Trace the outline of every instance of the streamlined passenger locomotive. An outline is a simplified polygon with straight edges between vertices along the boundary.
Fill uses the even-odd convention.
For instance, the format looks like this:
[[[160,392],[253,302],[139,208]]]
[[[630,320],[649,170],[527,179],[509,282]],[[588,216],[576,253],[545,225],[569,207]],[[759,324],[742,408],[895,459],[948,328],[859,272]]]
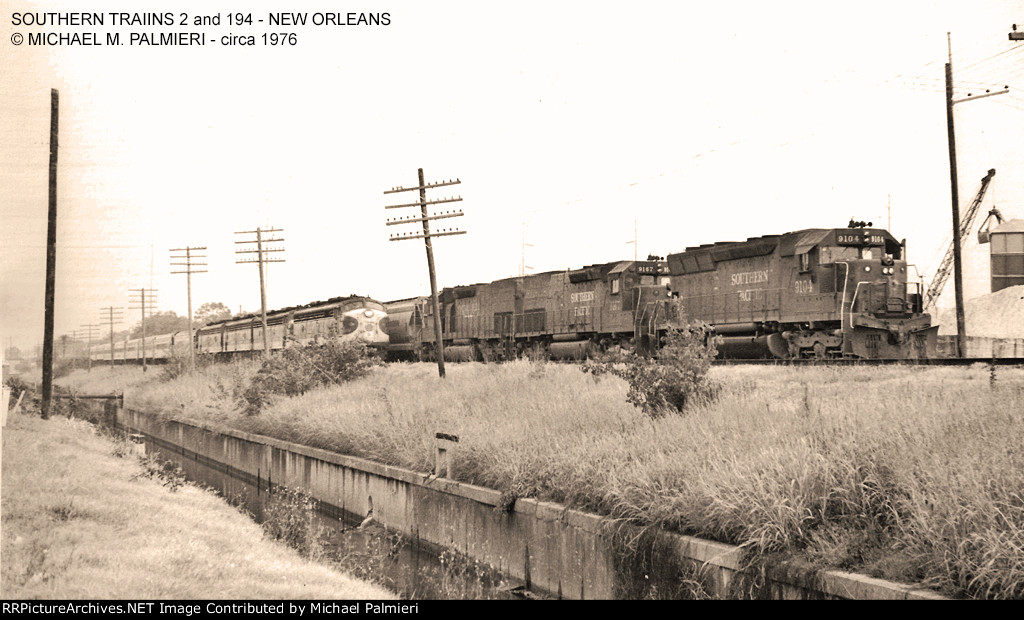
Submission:
[[[813,229],[693,247],[667,257],[673,295],[681,301],[686,318],[710,323],[722,338],[718,349],[725,356],[747,358],[756,356],[833,358],[910,359],[928,357],[935,352],[937,328],[922,310],[923,292],[919,283],[908,280],[908,264],[904,256],[905,246],[884,230],[854,222],[846,229]]]
[[[359,342],[373,347],[385,347],[388,343],[386,312],[381,303],[367,297],[350,296],[274,311],[267,314],[267,337],[270,350],[277,350],[292,346],[326,342],[330,340]],[[209,324],[196,331],[196,353],[223,356],[264,351],[262,318],[255,313]]]

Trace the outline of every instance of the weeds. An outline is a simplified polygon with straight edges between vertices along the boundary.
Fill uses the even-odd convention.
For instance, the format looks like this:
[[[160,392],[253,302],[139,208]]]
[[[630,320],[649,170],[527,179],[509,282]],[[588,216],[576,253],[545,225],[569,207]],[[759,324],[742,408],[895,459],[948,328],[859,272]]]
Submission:
[[[304,557],[314,560],[321,559],[324,555],[322,539],[328,532],[328,528],[322,525],[316,514],[316,501],[307,490],[299,488],[277,487],[264,509],[264,519],[262,526],[265,534],[268,538],[283,542],[300,552]]]
[[[502,593],[509,590],[500,574],[488,565],[480,561],[471,559],[452,549],[446,549],[438,556],[439,566],[420,568],[420,592],[415,593],[417,598],[421,596],[431,596],[443,600],[481,600],[505,598]]]
[[[689,405],[699,403],[705,404],[713,401],[721,390],[720,386],[706,376],[717,351],[711,327],[702,323],[682,326],[671,326],[665,336],[664,345],[658,352],[657,357],[649,357],[633,353],[618,352],[611,354],[602,361],[588,362],[582,366],[583,372],[598,376],[610,373],[627,381],[629,388],[626,400],[654,419],[671,412],[678,413],[685,411]]]
[[[779,552],[809,560],[815,567],[854,570],[891,579],[918,581],[952,595],[985,598],[1024,598],[1024,475],[1024,373],[1018,368],[1000,366],[994,386],[988,365],[952,369],[908,366],[864,367],[712,367],[707,376],[721,385],[716,401],[700,408],[700,415],[651,416],[623,401],[629,384],[617,376],[605,376],[596,384],[573,365],[514,363],[499,365],[452,365],[447,382],[440,382],[430,364],[398,364],[366,378],[280,401],[253,418],[226,409],[209,414],[240,429],[425,471],[433,464],[433,435],[440,429],[459,435],[457,480],[506,491],[504,509],[519,497],[534,497],[621,518],[638,525],[671,530],[739,545],[755,555]],[[250,377],[256,370],[248,360],[243,370],[210,370],[214,382],[229,376]],[[182,391],[179,382],[159,387],[163,394]],[[668,596],[662,584],[651,595]]]
[[[356,343],[331,341],[326,344],[287,348],[265,360],[240,397],[240,403],[247,415],[257,415],[277,397],[300,395],[318,386],[343,383],[365,376],[382,363],[376,354],[363,345]]]
[[[30,391],[30,386],[18,376],[17,375],[4,377],[3,384],[11,389],[10,399],[12,404],[18,400],[22,393]]]
[[[187,481],[184,472],[181,467],[170,461],[162,461],[156,457],[151,455],[139,456],[139,461],[143,467],[142,471],[135,475],[132,479],[136,479],[140,477],[154,479],[159,481],[172,492],[176,492],[180,488],[185,485]]]

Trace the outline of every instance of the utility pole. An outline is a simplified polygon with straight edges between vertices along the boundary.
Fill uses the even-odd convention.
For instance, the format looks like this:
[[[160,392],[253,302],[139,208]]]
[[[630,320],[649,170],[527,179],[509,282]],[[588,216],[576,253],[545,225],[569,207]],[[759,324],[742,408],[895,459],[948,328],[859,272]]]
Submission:
[[[172,256],[172,259],[179,260],[184,259],[185,263],[170,263],[173,265],[186,267],[184,271],[172,271],[171,274],[187,274],[188,315],[190,338],[189,336],[190,369],[193,373],[195,370],[195,360],[194,333],[191,290],[191,275],[194,273],[207,273],[207,270],[194,270],[193,267],[198,266],[205,266],[207,263],[194,263],[192,259],[204,259],[207,257],[202,254],[193,254],[193,252],[205,251],[207,247],[191,247],[187,246],[184,248],[172,249],[171,252],[180,252],[184,251],[185,255]]]
[[[51,89],[51,110],[48,197],[47,255],[45,285],[44,334],[42,357],[42,391],[41,416],[44,420],[49,418],[52,394],[53,364],[53,336],[55,313],[55,279],[57,216],[57,194],[58,128],[59,97],[57,89]]]
[[[72,352],[70,357],[72,368],[77,368],[77,353],[76,353],[78,346],[78,330],[72,330],[70,336],[71,350]],[[66,362],[68,358],[66,352],[66,348],[69,337],[68,334],[64,334],[62,338],[64,345],[62,352],[62,356]]]
[[[999,91],[975,95],[969,93],[967,97],[957,100],[953,100],[952,56],[950,32],[947,33],[948,61],[945,65],[945,77],[947,132],[950,168],[952,215],[955,301],[957,328],[957,346],[956,357],[962,357],[966,350],[966,333],[963,294],[962,269],[958,184],[958,177],[956,157],[953,106],[958,103],[1008,92],[1008,85]]]
[[[79,326],[86,330],[87,343],[86,347],[87,373],[91,373],[91,345],[94,332],[94,329],[97,329],[101,326],[97,324],[87,324]]]
[[[282,242],[284,239],[273,238],[264,240],[262,234],[267,233],[283,232],[283,229],[272,228],[264,229],[258,228],[254,231],[245,231],[235,232],[235,234],[255,234],[256,238],[252,240],[235,241],[236,244],[257,243],[257,250],[236,250],[236,254],[258,253],[256,260],[236,260],[236,264],[249,263],[257,263],[259,268],[263,341],[264,355],[269,357],[269,345],[267,319],[266,294],[264,275],[264,263],[275,262],[285,262],[284,259],[276,259],[264,258],[264,253],[277,252],[283,252],[284,248],[264,248],[264,243]]]
[[[121,323],[123,317],[121,315],[122,309],[111,306],[100,309],[106,313],[109,325],[110,334],[110,365],[112,371],[115,364],[115,354],[114,331],[115,319],[117,319],[117,324]],[[116,312],[118,316],[114,316]]]
[[[142,288],[138,289],[132,289],[129,291],[130,299],[130,303],[137,304],[129,309],[137,309],[141,311],[142,321],[142,368],[143,372],[147,372],[146,357],[146,340],[145,318],[147,310],[151,311],[155,309],[156,299],[156,289],[150,289]]]
[[[463,216],[463,211],[439,213],[428,216],[427,205],[462,201],[460,197],[426,201],[426,189],[460,184],[460,180],[442,182],[429,184],[425,183],[423,170],[421,167],[418,171],[418,186],[410,188],[396,187],[384,192],[384,194],[398,193],[408,191],[419,191],[419,202],[386,206],[385,209],[391,209],[420,206],[420,218],[411,217],[388,219],[386,225],[410,224],[418,222],[422,223],[422,234],[403,233],[390,236],[389,241],[424,238],[430,280],[435,331],[436,353],[440,378],[445,378],[444,357],[440,310],[433,253],[431,239],[435,237],[463,234],[467,231],[445,229],[431,233],[428,221]]]

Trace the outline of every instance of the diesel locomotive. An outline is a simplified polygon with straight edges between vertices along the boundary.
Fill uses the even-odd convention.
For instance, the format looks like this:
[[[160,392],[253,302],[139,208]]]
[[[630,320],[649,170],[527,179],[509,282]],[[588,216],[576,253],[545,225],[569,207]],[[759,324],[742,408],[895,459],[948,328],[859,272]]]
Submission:
[[[751,238],[741,242],[724,242],[692,247],[667,257],[673,297],[680,299],[687,318],[712,324],[720,338],[719,351],[731,357],[824,358],[916,359],[934,355],[938,328],[924,311],[922,285],[909,279],[904,245],[886,231],[862,222],[851,222],[847,228],[801,230],[784,234]]]
[[[268,343],[270,350],[278,350],[292,346],[326,342],[330,340],[359,342],[369,346],[383,349],[389,344],[387,315],[382,304],[368,297],[352,296],[335,298],[267,313]],[[197,354],[207,354],[223,358],[263,351],[263,333],[261,317],[255,313],[240,316],[208,324],[196,330],[193,345]],[[114,363],[138,363],[145,356],[146,360],[159,363],[174,359],[183,359],[189,356],[189,331],[181,331],[176,333],[147,336],[143,347],[143,339],[137,338],[114,343]],[[94,344],[90,350],[90,357],[95,363],[111,362],[110,344]]]
[[[277,350],[292,346],[326,342],[330,340],[359,342],[372,347],[385,347],[389,342],[387,331],[387,316],[382,304],[368,297],[348,296],[267,312],[267,339],[270,350]],[[196,331],[195,344],[197,353],[222,357],[264,351],[262,318],[254,313],[204,325]]]
[[[471,285],[446,288],[439,293],[440,319],[446,359],[457,361],[497,361],[521,357],[563,359],[583,359],[598,351],[613,347],[654,349],[657,345],[668,292],[668,268],[664,260],[607,262],[574,270],[547,272]],[[386,302],[391,339],[390,356],[399,359],[436,359],[433,307],[429,296]]]
[[[501,360],[524,356],[557,359],[581,359],[614,347],[645,352],[656,350],[669,322],[671,297],[678,301],[686,321],[701,321],[714,327],[722,357],[916,359],[935,355],[938,328],[923,310],[923,286],[909,278],[904,245],[886,231],[853,221],[846,229],[813,229],[693,247],[662,260],[652,256],[646,261],[622,261],[444,289],[440,294],[440,317],[446,360]],[[385,303],[389,315],[390,355],[396,359],[434,359],[433,307],[427,296]]]

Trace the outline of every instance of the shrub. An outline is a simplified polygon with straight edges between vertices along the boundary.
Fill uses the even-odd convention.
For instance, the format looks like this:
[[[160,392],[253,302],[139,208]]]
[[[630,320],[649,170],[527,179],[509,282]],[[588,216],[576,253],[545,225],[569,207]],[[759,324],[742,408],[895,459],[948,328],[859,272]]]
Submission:
[[[268,538],[284,542],[301,553],[305,557],[315,560],[320,559],[323,555],[321,539],[327,533],[327,528],[321,524],[316,515],[316,501],[308,491],[299,488],[277,487],[269,500],[264,510],[263,530]]]
[[[266,359],[240,397],[243,410],[250,415],[256,415],[277,396],[295,396],[319,386],[350,381],[365,376],[382,363],[375,353],[362,344],[342,342],[330,342],[324,345],[311,345],[288,348]]]
[[[663,345],[652,358],[632,352],[615,352],[601,360],[585,364],[581,369],[596,376],[611,373],[625,380],[629,385],[627,400],[653,418],[672,412],[682,412],[692,403],[713,401],[720,391],[720,385],[706,376],[712,362],[718,352],[711,327],[703,323],[680,325],[678,321],[669,324],[663,340]],[[682,316],[677,310],[675,316]]]
[[[9,376],[4,378],[3,384],[11,389],[11,404],[17,401],[21,394],[30,390],[30,386],[18,376]]]

